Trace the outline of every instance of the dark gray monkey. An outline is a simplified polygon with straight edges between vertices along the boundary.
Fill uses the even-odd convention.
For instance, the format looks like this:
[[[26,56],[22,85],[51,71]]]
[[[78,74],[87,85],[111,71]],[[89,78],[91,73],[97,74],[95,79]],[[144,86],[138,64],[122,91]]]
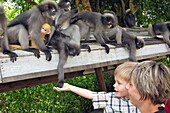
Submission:
[[[58,6],[62,9],[64,9],[64,11],[67,11],[71,10],[71,0],[57,0],[58,2]]]
[[[152,25],[152,24],[149,25],[148,30],[149,34],[153,37],[157,38],[156,35],[162,35],[163,36],[163,40],[166,42],[170,49],[170,23],[168,22],[157,22]]]
[[[110,39],[111,40],[120,40],[119,38],[121,37],[121,44],[125,47],[130,51],[130,60],[137,62],[135,61],[137,61],[136,58],[136,49],[139,49],[145,46],[143,45],[145,44],[143,39],[139,38],[137,38],[137,36],[128,32],[124,29],[120,27],[116,28],[118,29],[114,28],[108,32],[108,36]]]
[[[94,29],[94,36],[97,41],[98,42],[102,45],[101,46],[105,47],[106,53],[109,53],[110,49],[109,48],[106,44],[106,43],[110,43],[110,41],[106,34],[106,30],[107,28],[111,28],[117,25],[118,24],[117,21],[117,17],[114,12],[109,11],[105,11],[103,14],[95,12],[83,11],[84,12],[80,12],[72,17],[71,22],[71,23],[75,23],[78,21],[76,20],[81,20],[87,24],[90,28],[90,29]]]
[[[131,28],[136,26],[136,17],[135,16],[130,9],[127,9],[126,11],[125,18],[125,22],[126,26]]]
[[[2,3],[0,3],[0,44],[1,42],[0,46],[2,50],[3,54],[6,54],[10,56],[10,60],[13,62],[16,61],[17,54],[9,50],[8,40],[7,33],[7,18],[6,18]]]
[[[46,56],[46,60],[49,61],[50,61],[52,57],[50,52],[46,46],[41,36],[40,30],[42,25],[45,23],[51,24],[53,20],[53,16],[55,16],[58,7],[57,6],[56,2],[52,0],[45,0],[47,1],[43,1],[40,5],[38,5],[27,11],[22,13],[12,20],[8,25],[7,36],[8,34],[9,39],[9,43],[12,44],[20,43],[21,46],[23,50],[31,52],[33,52],[36,57],[38,58],[40,57],[39,50],[32,48],[29,47],[29,41],[28,36],[30,35],[33,41],[35,42],[42,52],[44,52]]]
[[[67,26],[69,27],[61,30],[55,29],[51,35],[50,33],[51,37],[50,35],[51,39],[50,37],[50,43],[54,49],[58,50],[59,54],[59,61],[57,69],[58,73],[58,78],[59,80],[58,87],[62,87],[64,82],[64,71],[63,67],[67,60],[68,56],[75,56],[80,54],[80,38],[81,38],[80,34],[79,30],[80,31],[78,26],[76,25],[69,25],[71,26]],[[68,12],[65,14],[69,15],[69,13],[73,11],[73,12],[77,12],[74,10],[72,10]],[[64,17],[62,16],[58,18]],[[71,16],[72,12],[70,15]]]

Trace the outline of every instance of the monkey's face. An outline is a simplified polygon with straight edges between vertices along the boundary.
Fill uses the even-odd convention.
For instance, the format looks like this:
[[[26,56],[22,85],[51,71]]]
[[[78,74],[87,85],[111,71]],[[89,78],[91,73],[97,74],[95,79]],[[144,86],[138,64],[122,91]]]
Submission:
[[[63,0],[59,2],[58,6],[63,9],[65,10],[63,11],[70,11],[71,9],[71,1],[67,0]]]
[[[140,48],[144,47],[145,43],[143,39],[139,38],[136,37],[136,49],[140,49]]]
[[[102,23],[108,27],[106,28],[113,28],[114,27],[116,23],[114,19],[114,15],[113,15],[109,13],[104,13],[102,17]]]
[[[43,24],[41,29],[41,33],[44,34],[49,34],[51,32],[51,28],[49,24]]]

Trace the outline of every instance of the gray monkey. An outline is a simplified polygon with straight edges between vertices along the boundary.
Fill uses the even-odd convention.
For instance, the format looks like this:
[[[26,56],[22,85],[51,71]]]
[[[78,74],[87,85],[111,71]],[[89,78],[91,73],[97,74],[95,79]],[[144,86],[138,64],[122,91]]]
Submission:
[[[10,56],[10,59],[12,62],[16,61],[18,55],[15,53],[9,50],[8,40],[7,33],[7,18],[6,18],[2,3],[0,3],[0,44],[1,42],[0,46],[2,50],[3,54],[6,54]]]
[[[152,25],[152,24],[149,25],[148,30],[149,34],[153,37],[157,38],[156,35],[162,35],[163,36],[163,40],[166,42],[170,49],[170,23],[168,22],[157,22]]]
[[[15,18],[10,22],[9,21],[7,33],[9,39],[9,43],[11,44],[15,44],[19,43],[21,45],[22,49],[29,52],[33,52],[36,57],[38,58],[40,57],[39,50],[32,48],[29,47],[29,41],[28,36],[30,35],[32,39],[40,49],[41,51],[45,53],[47,62],[48,61],[50,61],[52,57],[50,52],[46,46],[41,36],[40,29],[41,31],[41,26],[45,23],[51,24],[53,20],[53,16],[54,18],[56,13],[58,6],[57,8],[56,2],[55,2],[51,0],[45,0],[47,1],[43,1],[40,5],[35,6],[31,9],[27,11],[22,13]]]
[[[58,82],[58,87],[62,87],[64,82],[64,71],[63,67],[67,60],[68,56],[75,56],[80,54],[80,40],[81,38],[79,30],[80,32],[78,25],[71,25],[67,22],[71,16],[73,14],[78,12],[78,10],[77,9],[73,9],[73,10],[65,12],[59,16],[57,14],[55,21],[54,26],[51,27],[54,28],[55,28],[50,35],[50,43],[54,49],[58,50],[59,54],[59,62],[57,67],[59,83]]]
[[[110,39],[111,40],[115,40],[121,42],[122,47],[123,46],[125,47],[129,50],[130,56],[130,60],[137,62],[135,61],[137,61],[136,58],[136,49],[140,49],[140,48],[144,47],[145,43],[143,39],[141,38],[137,38],[137,36],[133,34],[126,31],[125,29],[118,26],[116,29],[116,27],[112,29],[107,33],[109,34],[107,34]],[[119,44],[116,45],[120,45],[120,42]]]
[[[72,17],[71,22],[72,24],[78,22],[76,21],[81,20],[87,24],[90,28],[90,29],[94,29],[94,36],[97,41],[98,42],[102,45],[101,46],[105,47],[106,53],[109,53],[109,48],[106,44],[106,43],[110,43],[110,41],[105,32],[108,28],[111,28],[117,25],[118,24],[117,21],[117,17],[114,12],[109,11],[105,11],[103,14],[95,12],[83,11],[84,12],[80,12],[76,14]]]
[[[129,9],[126,10],[125,18],[125,22],[126,26],[131,28],[136,26],[136,16],[132,13],[133,12]]]

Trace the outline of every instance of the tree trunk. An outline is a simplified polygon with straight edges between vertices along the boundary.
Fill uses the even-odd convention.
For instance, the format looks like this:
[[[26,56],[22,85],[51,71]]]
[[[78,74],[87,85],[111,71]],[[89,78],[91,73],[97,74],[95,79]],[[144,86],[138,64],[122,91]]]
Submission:
[[[84,0],[80,1],[83,3],[82,4],[78,1],[80,0],[76,0],[76,5],[79,11],[92,11],[91,6],[89,0]]]

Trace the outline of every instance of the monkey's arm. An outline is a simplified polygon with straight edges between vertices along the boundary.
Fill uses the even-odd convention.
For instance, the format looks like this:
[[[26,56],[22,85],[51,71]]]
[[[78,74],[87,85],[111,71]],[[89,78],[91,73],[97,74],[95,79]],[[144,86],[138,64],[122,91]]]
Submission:
[[[64,83],[63,87],[61,88],[57,87],[53,87],[54,90],[61,91],[70,91],[75,93],[85,98],[89,99],[93,99],[93,94],[92,96],[93,92],[92,91],[85,89],[74,86],[67,83]]]
[[[105,50],[107,54],[111,51],[110,50],[109,46],[107,46],[102,37],[102,34],[97,32],[94,32],[94,37],[96,38],[97,42],[98,42],[102,45],[101,46],[105,47]]]
[[[78,9],[74,9],[68,12],[65,12],[57,18],[56,19],[58,20],[55,20],[55,26],[62,24],[64,22],[69,18],[71,18],[71,16],[78,12]]]

